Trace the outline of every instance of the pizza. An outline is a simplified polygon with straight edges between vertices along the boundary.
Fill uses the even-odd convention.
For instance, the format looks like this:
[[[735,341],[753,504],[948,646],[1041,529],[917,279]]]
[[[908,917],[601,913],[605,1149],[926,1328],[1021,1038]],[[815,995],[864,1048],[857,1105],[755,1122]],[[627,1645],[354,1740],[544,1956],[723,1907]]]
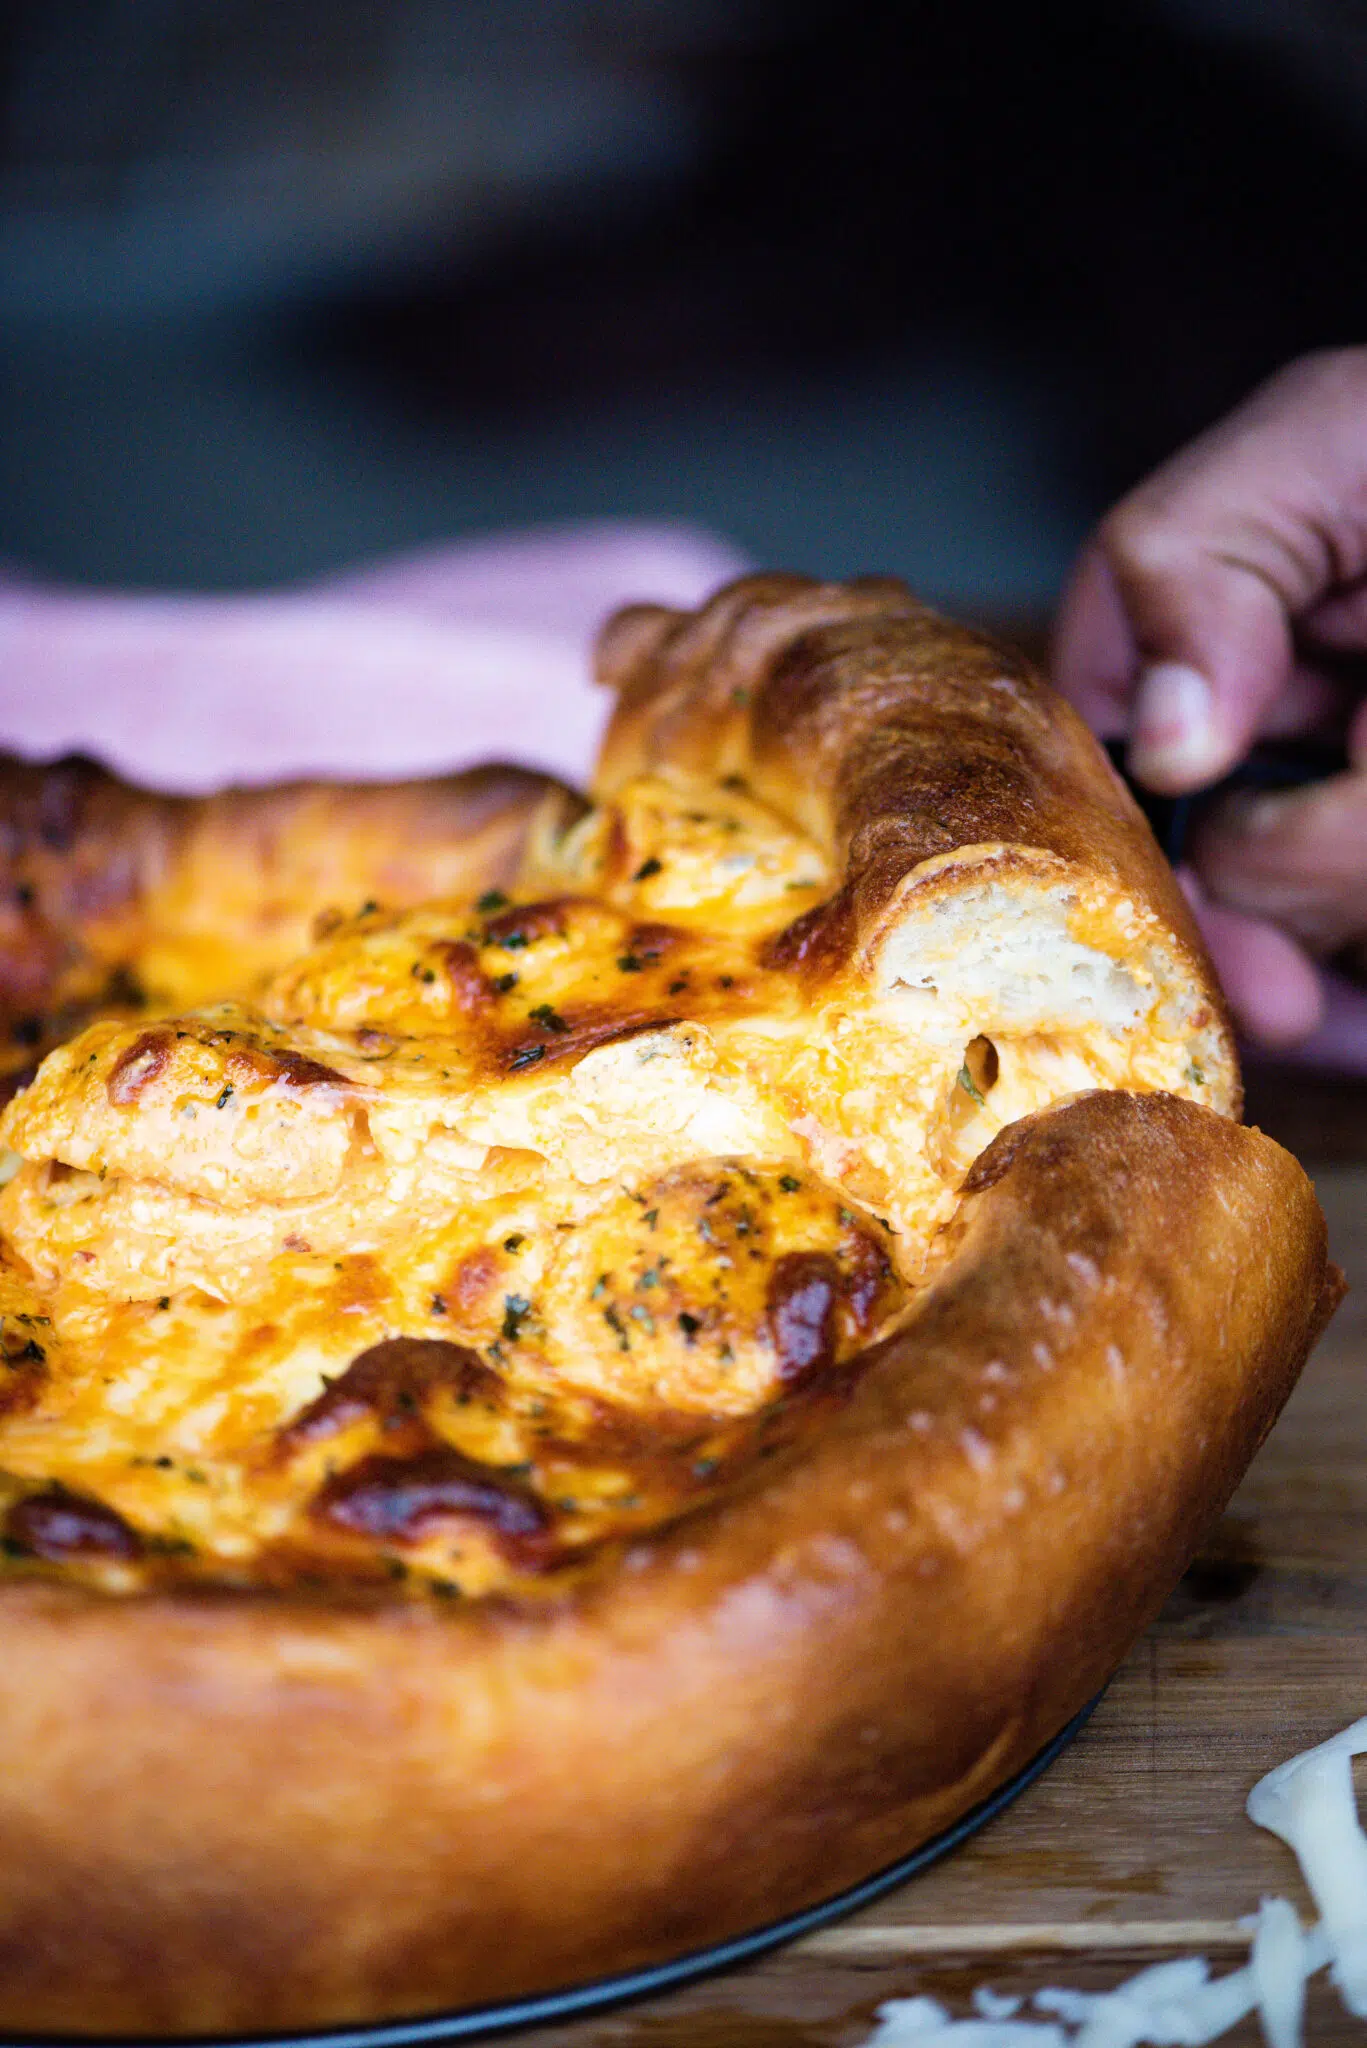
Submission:
[[[5,769],[7,926],[0,933],[9,1105],[0,1121],[0,1579],[4,2026],[156,2035],[354,2022],[534,1993],[684,1953],[814,1903],[905,1853],[1012,1775],[1092,1696],[1168,1591],[1277,1413],[1336,1296],[1315,1199],[1294,1160],[1241,1124],[1230,1022],[1184,901],[1127,793],[1082,725],[1017,657],[933,615],[888,579],[833,586],[773,575],[731,584],[693,615],[641,605],[608,623],[598,663],[618,702],[588,795],[512,768],[387,789],[288,788],[194,801],[131,791],[87,763]]]

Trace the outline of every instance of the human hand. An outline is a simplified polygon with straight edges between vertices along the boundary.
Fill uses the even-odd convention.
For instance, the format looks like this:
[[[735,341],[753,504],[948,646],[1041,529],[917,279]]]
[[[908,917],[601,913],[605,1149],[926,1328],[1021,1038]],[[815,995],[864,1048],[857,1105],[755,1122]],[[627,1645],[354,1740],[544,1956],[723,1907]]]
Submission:
[[[1055,680],[1100,733],[1128,733],[1130,771],[1154,791],[1175,794],[1208,786],[1229,772],[1260,734],[1334,733],[1347,744],[1349,772],[1295,792],[1231,798],[1208,820],[1197,841],[1191,892],[1233,1006],[1249,1036],[1268,1045],[1290,1045],[1313,1031],[1325,1015],[1326,983],[1316,964],[1339,954],[1360,969],[1367,954],[1367,710],[1362,681],[1346,676],[1346,658],[1367,652],[1367,348],[1311,355],[1293,363],[1137,487],[1107,516],[1084,552],[1065,592],[1055,644]]]

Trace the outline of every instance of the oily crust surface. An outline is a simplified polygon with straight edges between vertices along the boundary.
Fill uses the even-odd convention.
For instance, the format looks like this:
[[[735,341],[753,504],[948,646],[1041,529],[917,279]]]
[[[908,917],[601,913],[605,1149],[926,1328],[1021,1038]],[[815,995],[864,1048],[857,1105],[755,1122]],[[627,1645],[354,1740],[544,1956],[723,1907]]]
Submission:
[[[681,1953],[810,1904],[907,1851],[1009,1776],[1094,1692],[1160,1601],[1267,1430],[1335,1296],[1313,1193],[1289,1156],[1234,1121],[1240,1093],[1227,1016],[1179,892],[1094,741],[1032,671],[886,584],[746,578],[689,616],[638,608],[608,625],[599,666],[620,697],[589,802],[514,770],[375,792],[296,788],[178,808],[81,770],[12,771],[14,904],[27,932],[0,987],[35,1004],[11,1051],[51,1049],[0,1118],[0,1693],[11,1738],[0,1764],[0,2025],[158,2035],[355,2021],[528,1993]],[[72,773],[77,791],[44,822],[44,775]]]
[[[721,1506],[642,1543],[618,1572],[536,1616],[496,1603],[460,1616],[413,1607],[369,1611],[181,1594],[120,1604],[63,1585],[13,1585],[4,1593],[4,1892],[0,2020],[9,2027],[187,2033],[356,2020],[530,1992],[683,1952],[828,1895],[925,1838],[1021,1765],[1096,1689],[1164,1596],[1272,1422],[1333,1299],[1320,1219],[1304,1174],[1270,1141],[1172,1097],[1094,1094],[1015,1126],[979,1160],[957,1221],[953,1252],[911,1323],[847,1380],[817,1441]]]

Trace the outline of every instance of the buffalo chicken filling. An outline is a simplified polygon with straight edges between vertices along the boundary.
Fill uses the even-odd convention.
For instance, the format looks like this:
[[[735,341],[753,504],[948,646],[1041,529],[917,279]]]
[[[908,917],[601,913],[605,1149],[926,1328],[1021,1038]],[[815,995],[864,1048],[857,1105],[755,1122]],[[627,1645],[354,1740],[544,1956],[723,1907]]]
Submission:
[[[57,1048],[0,1121],[12,1175],[0,1198],[0,1506],[9,1571],[76,1577],[113,1593],[176,1582],[435,1596],[543,1595],[786,1454],[814,1428],[926,1285],[968,1165],[1006,1122],[1083,1087],[1162,1087],[1223,1107],[1205,1043],[1211,1020],[1170,993],[1161,945],[1132,907],[1091,904],[1045,873],[1015,880],[992,859],[902,918],[879,953],[814,977],[785,937],[834,892],[819,848],[738,790],[642,779],[531,855],[517,889],[402,911],[323,912],[311,950],[265,979],[178,1014],[105,1017]]]

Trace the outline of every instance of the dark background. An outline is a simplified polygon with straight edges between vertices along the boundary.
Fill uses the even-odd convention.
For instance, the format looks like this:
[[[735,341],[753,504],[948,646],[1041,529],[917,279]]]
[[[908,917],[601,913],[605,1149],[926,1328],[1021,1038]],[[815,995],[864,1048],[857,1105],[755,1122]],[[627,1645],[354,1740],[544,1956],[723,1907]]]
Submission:
[[[1006,611],[1047,606],[1076,540],[1106,501],[1280,361],[1307,347],[1367,337],[1367,6],[1341,0],[1064,0],[1058,5],[766,0],[13,0],[4,13],[0,185],[0,556],[76,581],[228,587],[298,578],[369,552],[510,524],[629,513],[707,523],[766,562],[833,573],[890,568],[939,598]]]

